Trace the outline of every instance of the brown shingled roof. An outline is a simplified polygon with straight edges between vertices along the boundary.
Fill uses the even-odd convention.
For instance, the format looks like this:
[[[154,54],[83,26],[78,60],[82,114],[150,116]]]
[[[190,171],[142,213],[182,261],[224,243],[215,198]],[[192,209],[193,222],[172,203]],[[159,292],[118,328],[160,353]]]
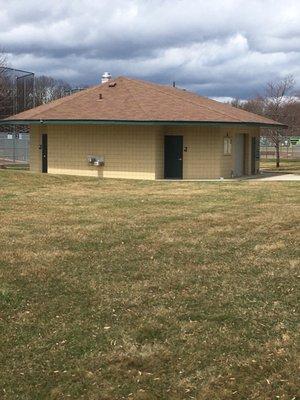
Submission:
[[[77,93],[34,108],[7,118],[5,121],[27,122],[44,120],[45,121],[94,121],[155,122],[179,122],[244,123],[266,125],[281,125],[276,122],[258,115],[206,98],[185,90],[134,79],[120,77],[112,81],[87,89]]]

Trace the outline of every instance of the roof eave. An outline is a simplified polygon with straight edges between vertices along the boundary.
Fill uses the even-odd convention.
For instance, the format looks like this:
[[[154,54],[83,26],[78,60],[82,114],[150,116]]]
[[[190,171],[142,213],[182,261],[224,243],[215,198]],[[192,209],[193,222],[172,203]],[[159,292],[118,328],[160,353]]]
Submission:
[[[24,120],[18,119],[14,120],[10,119],[8,120],[0,120],[0,125],[190,125],[198,126],[211,125],[219,126],[222,125],[227,125],[258,126],[268,128],[272,128],[276,127],[281,128],[287,128],[288,126],[283,124],[277,123],[250,122],[236,121],[198,121],[170,120],[172,121],[164,120],[99,120],[73,119],[75,120],[67,119],[28,119]]]

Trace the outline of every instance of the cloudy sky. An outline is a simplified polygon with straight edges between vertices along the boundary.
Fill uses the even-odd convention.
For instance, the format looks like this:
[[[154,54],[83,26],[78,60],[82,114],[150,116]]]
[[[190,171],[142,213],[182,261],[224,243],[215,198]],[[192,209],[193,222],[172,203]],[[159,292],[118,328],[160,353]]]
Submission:
[[[260,90],[267,81],[289,74],[294,74],[300,89],[300,0],[75,0],[0,0],[0,47],[5,49],[10,66],[64,79],[74,85],[98,83],[102,72],[109,71],[113,76],[126,75],[168,84],[175,80],[178,85],[211,97],[232,97],[247,98]]]

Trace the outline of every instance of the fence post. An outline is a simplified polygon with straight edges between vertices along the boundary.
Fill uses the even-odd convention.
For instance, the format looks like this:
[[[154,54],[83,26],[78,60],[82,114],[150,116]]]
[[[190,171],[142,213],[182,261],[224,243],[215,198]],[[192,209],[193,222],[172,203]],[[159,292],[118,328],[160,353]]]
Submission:
[[[13,136],[12,134],[13,138],[13,163],[17,162],[16,161],[16,133],[14,128],[13,132]]]

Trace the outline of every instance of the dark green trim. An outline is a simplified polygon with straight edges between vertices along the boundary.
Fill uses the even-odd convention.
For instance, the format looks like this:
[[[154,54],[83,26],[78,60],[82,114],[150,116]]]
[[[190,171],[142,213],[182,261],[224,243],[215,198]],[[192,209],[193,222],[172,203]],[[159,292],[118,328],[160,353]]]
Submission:
[[[0,120],[0,125],[146,125],[150,126],[157,125],[173,125],[200,126],[211,125],[218,126],[222,125],[231,126],[229,125],[238,126],[249,126],[272,127],[276,127],[287,128],[287,125],[273,124],[260,123],[252,122],[230,122],[200,121],[159,121],[155,120],[151,121],[133,120],[80,120],[82,119],[74,120],[60,120],[53,119],[49,120]]]

